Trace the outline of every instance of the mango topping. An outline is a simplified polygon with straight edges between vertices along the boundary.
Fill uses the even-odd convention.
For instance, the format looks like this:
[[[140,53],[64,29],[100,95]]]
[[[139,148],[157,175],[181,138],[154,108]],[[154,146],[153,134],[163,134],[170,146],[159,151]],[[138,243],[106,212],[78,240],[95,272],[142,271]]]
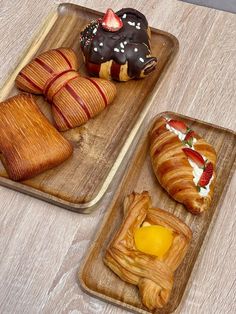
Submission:
[[[160,258],[161,258],[167,253],[171,246],[173,241],[173,235],[172,230],[166,227],[158,225],[151,225],[148,223],[144,223],[140,228],[135,231],[134,235],[135,245],[138,250],[144,253],[156,256]]]

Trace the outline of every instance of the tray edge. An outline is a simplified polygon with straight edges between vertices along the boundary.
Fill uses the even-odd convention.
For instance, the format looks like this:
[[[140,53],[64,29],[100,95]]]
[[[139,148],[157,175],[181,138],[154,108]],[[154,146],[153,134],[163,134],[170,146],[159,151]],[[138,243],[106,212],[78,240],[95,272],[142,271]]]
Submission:
[[[145,101],[145,105],[129,134],[116,159],[112,167],[106,177],[97,195],[89,201],[84,203],[82,202],[71,202],[29,186],[16,182],[12,181],[6,177],[0,177],[0,185],[22,193],[42,200],[69,210],[86,214],[95,211],[92,207],[98,203],[102,199],[120,166],[131,144],[138,132],[151,106],[155,93],[157,93],[164,76],[168,70],[179,50],[179,41],[175,36],[168,32],[151,27],[151,32],[159,33],[168,37],[173,43],[169,59],[167,61],[161,74],[155,84],[152,91],[147,97]],[[14,71],[9,75],[8,79],[4,82],[3,86],[0,90],[0,102],[6,96],[14,85],[15,79],[20,70],[27,64],[38,49],[59,16],[60,12],[64,8],[73,7],[91,12],[98,15],[102,14],[101,12],[72,3],[60,3],[58,6],[56,11],[49,15],[39,32],[35,36],[26,53],[22,52],[22,58]],[[36,41],[38,37],[40,40]]]
[[[108,302],[114,305],[134,311],[137,313],[143,313],[148,314],[152,312],[150,312],[139,309],[133,306],[105,295],[97,292],[88,287],[84,282],[83,277],[84,269],[89,258],[97,243],[97,239],[99,238],[106,223],[112,211],[123,185],[127,178],[127,174],[122,177],[119,187],[116,192],[113,196],[111,204],[109,206],[109,211],[106,212],[102,219],[102,221],[98,228],[97,232],[94,234],[91,240],[92,244],[88,249],[87,253],[83,258],[81,264],[77,273],[77,277],[81,287],[83,291],[89,294],[90,296],[98,298],[104,302]],[[225,195],[231,182],[232,178],[236,168],[236,158],[235,158],[227,180],[218,203],[216,208],[217,212],[213,217],[209,226],[194,264],[187,283],[184,292],[180,301],[178,305],[173,309],[172,313],[178,309],[181,305],[183,301],[187,296],[189,286],[190,287],[194,277],[194,273],[195,273],[198,267],[202,257],[203,251],[208,241],[214,227],[215,222],[219,213],[219,209],[222,204]],[[209,125],[215,128],[223,130],[236,136],[236,131],[201,120],[171,111],[164,111],[159,113],[152,118],[150,122],[150,127],[147,129],[150,130],[155,122],[155,120],[164,115],[172,114],[173,115],[177,115],[183,118],[186,118],[193,121],[196,121],[205,125]],[[136,155],[145,139],[144,138],[144,130],[140,136],[141,141],[139,142],[134,154],[130,159],[126,167],[128,170],[133,160],[135,160]]]

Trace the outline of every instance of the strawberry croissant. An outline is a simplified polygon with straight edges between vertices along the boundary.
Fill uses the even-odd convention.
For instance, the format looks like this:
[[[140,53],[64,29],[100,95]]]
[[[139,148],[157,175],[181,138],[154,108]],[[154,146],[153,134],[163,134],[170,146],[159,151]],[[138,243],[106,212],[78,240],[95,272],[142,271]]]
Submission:
[[[168,119],[161,117],[155,123],[150,135],[151,139],[151,144],[150,153],[153,167],[156,177],[164,189],[177,201],[184,204],[188,210],[194,214],[198,214],[208,209],[211,203],[213,195],[216,175],[215,171],[216,163],[216,153],[213,147],[186,125],[183,121]]]
[[[108,105],[112,102],[116,94],[116,88],[114,84],[103,79],[81,77],[78,72],[78,62],[75,54],[73,50],[68,48],[60,48],[47,51],[41,54],[24,67],[18,75],[16,79],[16,84],[19,89],[36,94],[44,94],[47,100],[52,106],[52,111],[56,126],[60,131],[64,131],[79,126],[98,114]]]

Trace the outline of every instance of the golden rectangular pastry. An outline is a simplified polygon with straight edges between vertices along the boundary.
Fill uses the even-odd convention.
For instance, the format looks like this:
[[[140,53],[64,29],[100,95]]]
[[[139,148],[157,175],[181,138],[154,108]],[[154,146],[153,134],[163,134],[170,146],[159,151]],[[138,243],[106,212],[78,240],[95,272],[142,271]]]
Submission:
[[[72,153],[73,149],[70,143],[55,129],[41,112],[34,100],[33,96],[26,94],[20,94],[5,101],[0,104],[0,145],[1,159],[6,170],[10,178],[15,181],[24,180],[34,176],[44,171],[54,167],[60,164],[68,158]]]
[[[133,193],[126,198],[124,204],[125,217],[120,228],[107,249],[104,259],[105,264],[110,268],[123,280],[127,282],[138,286],[142,303],[150,310],[163,307],[169,300],[174,280],[174,272],[179,266],[186,254],[192,235],[190,228],[179,219],[172,214],[161,209],[152,207],[151,199],[147,191],[140,194]],[[157,245],[159,240],[157,238],[158,233],[161,238],[158,249]],[[151,239],[155,242],[152,247],[152,243],[145,243]],[[162,246],[163,242],[167,242],[167,247]],[[153,225],[155,230],[160,230],[156,233],[153,233]],[[143,249],[151,251],[145,253]]]

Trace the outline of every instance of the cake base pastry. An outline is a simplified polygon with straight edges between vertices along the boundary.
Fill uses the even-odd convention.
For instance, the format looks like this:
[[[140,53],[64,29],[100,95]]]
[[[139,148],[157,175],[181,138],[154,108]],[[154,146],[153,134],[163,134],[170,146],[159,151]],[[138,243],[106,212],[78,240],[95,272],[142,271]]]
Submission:
[[[81,125],[97,115],[107,107],[114,100],[116,93],[116,88],[113,83],[103,79],[95,78],[81,77],[78,71],[78,61],[74,51],[69,48],[59,48],[44,52],[34,59],[20,71],[16,79],[16,84],[19,89],[30,93],[39,94],[43,94],[52,107],[52,112],[56,127],[61,131],[64,131]]]
[[[122,225],[109,245],[106,251],[104,259],[104,263],[123,280],[127,282],[138,286],[141,300],[144,305],[150,310],[161,308],[166,305],[169,300],[174,281],[174,273],[182,261],[185,256],[192,237],[192,233],[189,227],[179,219],[172,214],[161,209],[152,207],[151,199],[147,191],[140,194],[133,193],[125,198],[124,205],[124,219]]]
[[[150,133],[150,139],[151,143],[150,150],[150,154],[154,172],[161,186],[177,201],[185,205],[187,209],[194,214],[199,214],[209,208],[212,201],[216,177],[216,153],[214,148],[204,139],[194,131],[187,126],[183,121],[160,117],[155,123]]]
[[[120,81],[127,81],[136,78],[142,78],[146,76],[154,70],[157,62],[157,58],[152,56],[150,44],[151,36],[150,28],[148,27],[148,23],[144,15],[140,12],[134,9],[126,8],[115,13],[109,8],[102,19],[92,21],[81,33],[80,41],[85,60],[85,64],[89,73],[96,76],[107,79],[112,79]]]
[[[33,98],[33,96],[25,94],[20,94],[5,101],[0,104],[0,145],[1,159],[10,179],[18,181],[31,178],[44,171],[52,168],[60,164],[68,158],[69,158],[72,153],[73,149],[71,145],[49,122],[41,112]]]

